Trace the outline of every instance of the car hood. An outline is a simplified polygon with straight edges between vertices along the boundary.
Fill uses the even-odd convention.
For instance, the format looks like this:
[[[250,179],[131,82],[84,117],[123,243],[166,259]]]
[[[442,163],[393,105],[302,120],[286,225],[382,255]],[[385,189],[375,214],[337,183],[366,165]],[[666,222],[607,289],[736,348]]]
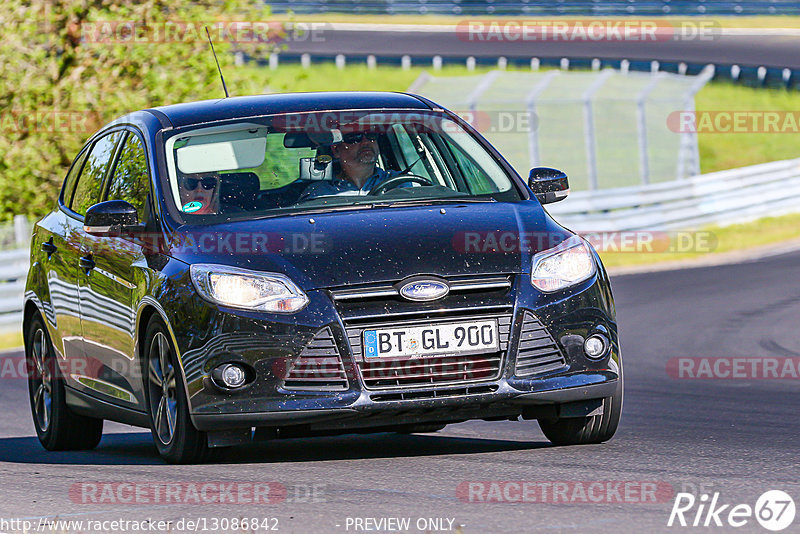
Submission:
[[[571,234],[552,220],[536,200],[515,202],[456,203],[408,207],[390,207],[298,215],[198,226],[182,226],[171,237],[169,255],[188,263],[214,263],[254,270],[284,273],[305,290],[382,282],[395,282],[410,276],[426,274],[447,277],[525,272],[530,269],[530,257],[538,251],[550,248]]]

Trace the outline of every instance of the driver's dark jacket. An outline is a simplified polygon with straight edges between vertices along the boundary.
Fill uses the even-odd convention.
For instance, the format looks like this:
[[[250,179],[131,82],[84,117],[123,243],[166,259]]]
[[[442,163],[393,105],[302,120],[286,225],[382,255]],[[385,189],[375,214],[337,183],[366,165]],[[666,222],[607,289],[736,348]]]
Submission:
[[[375,187],[388,179],[398,175],[398,171],[386,171],[376,166],[374,172],[365,182],[361,189],[358,188],[348,180],[337,177],[331,180],[326,180],[311,184],[304,191],[300,198],[302,200],[318,197],[343,194],[356,195],[366,195]],[[401,183],[400,187],[407,185]]]

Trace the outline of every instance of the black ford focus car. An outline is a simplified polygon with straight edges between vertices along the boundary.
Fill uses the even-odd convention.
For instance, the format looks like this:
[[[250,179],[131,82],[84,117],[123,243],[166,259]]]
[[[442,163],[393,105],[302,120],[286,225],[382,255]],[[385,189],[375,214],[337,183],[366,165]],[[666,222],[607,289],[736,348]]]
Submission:
[[[537,420],[545,435],[557,444],[599,443],[613,437],[621,414],[623,381],[614,305],[607,274],[589,243],[555,222],[541,206],[567,197],[567,176],[550,168],[534,168],[526,184],[494,148],[461,119],[424,98],[396,93],[320,93],[244,97],[167,106],[130,113],[99,130],[75,158],[53,211],[35,225],[25,297],[24,328],[32,413],[39,438],[46,449],[87,449],[98,445],[104,419],[150,428],[159,453],[169,462],[200,462],[216,450],[253,440],[351,432],[431,432],[465,420]]]

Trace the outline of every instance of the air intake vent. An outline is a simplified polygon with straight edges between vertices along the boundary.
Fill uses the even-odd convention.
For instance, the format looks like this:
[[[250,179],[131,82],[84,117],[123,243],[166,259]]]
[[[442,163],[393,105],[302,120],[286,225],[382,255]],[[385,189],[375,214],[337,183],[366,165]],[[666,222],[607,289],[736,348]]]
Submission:
[[[493,393],[499,389],[497,385],[488,385],[484,386],[473,386],[457,388],[440,389],[416,391],[410,391],[395,393],[383,393],[370,395],[371,400],[378,402],[409,400],[430,399],[453,397],[462,397],[470,395],[475,395]]]
[[[348,383],[340,355],[330,329],[326,328],[318,333],[302,352],[298,358],[294,360],[284,382],[284,388],[290,390],[319,391],[340,391],[348,389]]]
[[[566,362],[555,341],[547,330],[532,313],[525,312],[522,327],[515,368],[515,375],[521,377],[541,374],[564,367]]]

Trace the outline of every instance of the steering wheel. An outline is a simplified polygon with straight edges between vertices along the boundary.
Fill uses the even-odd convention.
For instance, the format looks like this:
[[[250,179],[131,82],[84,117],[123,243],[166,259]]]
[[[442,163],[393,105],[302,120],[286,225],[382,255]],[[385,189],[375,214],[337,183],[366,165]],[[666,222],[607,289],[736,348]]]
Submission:
[[[433,184],[426,178],[416,175],[407,174],[409,175],[399,175],[385,181],[371,190],[368,194],[368,196],[375,196],[384,193],[397,187],[401,184],[406,182],[417,183],[424,186],[429,186]]]

